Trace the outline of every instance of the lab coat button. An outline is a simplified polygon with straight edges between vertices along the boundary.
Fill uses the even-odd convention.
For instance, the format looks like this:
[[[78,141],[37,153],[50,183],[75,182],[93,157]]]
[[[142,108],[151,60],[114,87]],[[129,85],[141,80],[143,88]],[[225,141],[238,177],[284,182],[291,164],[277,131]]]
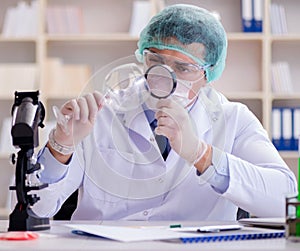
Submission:
[[[159,183],[163,183],[165,181],[161,178],[159,178],[158,181]]]
[[[153,142],[155,141],[155,138],[151,137],[150,136],[150,141]]]
[[[144,216],[147,216],[148,215],[148,211],[145,210],[143,213]]]

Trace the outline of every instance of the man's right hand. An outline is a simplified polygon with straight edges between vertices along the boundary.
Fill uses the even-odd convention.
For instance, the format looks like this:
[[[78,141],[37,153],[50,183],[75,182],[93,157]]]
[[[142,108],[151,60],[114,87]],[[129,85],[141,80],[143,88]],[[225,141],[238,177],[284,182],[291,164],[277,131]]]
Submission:
[[[67,118],[64,124],[57,123],[53,136],[54,141],[60,145],[68,147],[76,146],[79,143],[91,132],[96,120],[97,112],[102,109],[103,105],[103,95],[99,92],[95,91],[95,92],[87,94],[79,98],[70,100],[65,103],[60,109],[60,113]],[[70,158],[71,154],[64,155],[56,151],[48,143],[48,147],[53,155],[60,161],[64,163]]]

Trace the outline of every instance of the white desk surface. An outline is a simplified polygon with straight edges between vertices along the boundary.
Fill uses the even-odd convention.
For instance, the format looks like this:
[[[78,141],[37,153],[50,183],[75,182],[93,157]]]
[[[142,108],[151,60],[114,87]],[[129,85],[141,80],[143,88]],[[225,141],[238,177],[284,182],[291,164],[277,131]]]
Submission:
[[[40,235],[38,239],[29,241],[8,241],[0,240],[0,250],[7,250],[30,251],[38,250],[57,251],[62,250],[66,251],[70,250],[74,251],[78,250],[82,251],[95,250],[126,250],[130,251],[139,250],[149,250],[153,251],[158,250],[200,250],[202,251],[209,250],[264,250],[262,251],[273,250],[277,250],[300,251],[300,242],[297,243],[288,241],[285,238],[271,239],[232,241],[209,243],[195,243],[191,244],[173,243],[165,241],[151,241],[124,243],[93,237],[79,236],[71,233],[70,228],[65,227],[64,224],[71,222],[51,221],[51,230],[36,231]],[[178,224],[178,222],[130,222],[118,221],[116,222],[105,222],[102,224],[113,225],[132,225],[163,225]],[[2,220],[0,223],[0,232],[6,232],[8,227],[8,221]],[[181,222],[182,226],[189,225],[199,225],[204,223],[190,222]],[[96,224],[101,222],[80,222],[76,221],[71,223]]]

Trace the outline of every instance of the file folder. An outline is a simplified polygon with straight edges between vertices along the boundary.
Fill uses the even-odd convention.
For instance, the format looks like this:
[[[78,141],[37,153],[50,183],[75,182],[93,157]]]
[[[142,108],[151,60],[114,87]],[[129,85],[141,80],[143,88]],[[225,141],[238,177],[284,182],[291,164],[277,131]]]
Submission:
[[[282,111],[282,128],[283,146],[283,150],[291,150],[293,149],[292,138],[292,109],[290,108],[283,108]]]
[[[241,0],[242,25],[243,31],[244,32],[262,32],[263,26],[263,0]]]
[[[282,147],[282,122],[281,109],[279,108],[274,107],[272,110],[272,142],[278,151],[279,150],[283,150]]]
[[[300,108],[296,107],[293,112],[293,142],[294,146],[293,149],[296,150],[300,150],[300,149],[298,149],[299,140],[300,134]]]
[[[296,151],[298,148],[298,139],[300,135],[300,107],[273,107],[272,112],[272,142],[278,151]]]
[[[263,28],[263,0],[253,0],[253,16],[254,14],[253,23],[253,28],[254,32],[262,32]]]
[[[241,1],[242,15],[242,20],[243,32],[253,32],[253,9],[252,0],[243,0]]]

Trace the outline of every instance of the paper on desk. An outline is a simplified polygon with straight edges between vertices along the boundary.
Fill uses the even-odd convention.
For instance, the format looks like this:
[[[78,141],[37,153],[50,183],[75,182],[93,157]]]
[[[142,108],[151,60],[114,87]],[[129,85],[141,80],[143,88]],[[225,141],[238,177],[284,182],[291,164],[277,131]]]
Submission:
[[[279,228],[283,228],[285,227],[286,219],[284,218],[243,218],[238,221],[243,225],[254,226],[260,227]]]
[[[109,238],[110,239],[125,242],[141,241],[160,240],[177,239],[185,237],[196,237],[200,234],[176,232],[166,227],[165,229],[158,227],[157,228],[153,227],[146,228],[136,227],[122,227],[99,225],[93,225],[71,224],[67,224],[66,226],[71,228],[75,230],[78,230],[101,237]]]

